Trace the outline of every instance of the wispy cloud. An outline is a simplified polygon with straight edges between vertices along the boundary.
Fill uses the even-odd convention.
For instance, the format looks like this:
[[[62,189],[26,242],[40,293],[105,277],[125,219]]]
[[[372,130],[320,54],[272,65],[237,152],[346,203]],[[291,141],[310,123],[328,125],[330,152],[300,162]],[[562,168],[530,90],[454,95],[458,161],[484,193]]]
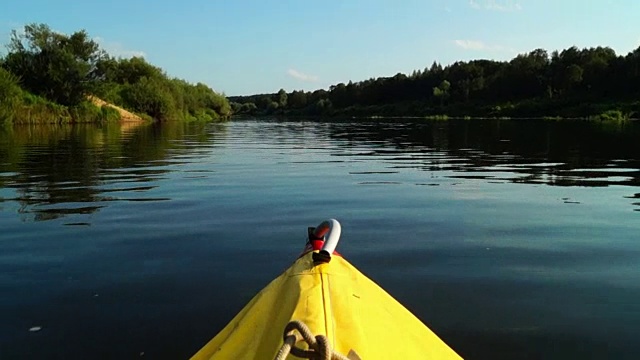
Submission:
[[[449,7],[445,7],[444,10],[446,12],[451,13],[452,11],[453,10]]]
[[[469,4],[472,8],[480,10],[484,9],[485,10],[505,12],[511,12],[518,11],[522,10],[522,6],[519,1],[511,0],[500,0],[502,1],[494,0],[470,0]]]
[[[290,76],[298,80],[306,82],[316,82],[320,79],[317,76],[306,74],[294,69],[289,69],[287,72]]]
[[[488,48],[486,44],[485,45],[482,41],[468,40],[454,40],[454,43],[459,47],[470,50],[484,50]]]
[[[146,53],[142,51],[138,50],[134,50],[126,49],[121,43],[117,42],[109,42],[100,37],[94,37],[93,40],[97,42],[100,46],[103,49],[112,56],[117,57],[127,58],[136,57],[145,57]]]
[[[512,53],[516,52],[514,49],[500,45],[493,45],[487,44],[481,41],[475,40],[453,40],[455,45],[466,50],[481,51],[507,52]]]

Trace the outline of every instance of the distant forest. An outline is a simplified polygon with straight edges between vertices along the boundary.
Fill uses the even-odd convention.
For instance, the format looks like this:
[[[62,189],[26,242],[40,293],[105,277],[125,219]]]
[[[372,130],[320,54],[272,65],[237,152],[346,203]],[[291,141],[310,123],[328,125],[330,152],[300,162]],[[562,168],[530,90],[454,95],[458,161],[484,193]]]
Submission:
[[[550,55],[546,50],[537,49],[525,54],[521,54],[509,61],[475,60],[467,62],[460,61],[444,67],[436,62],[423,70],[416,70],[409,75],[399,73],[394,76],[333,85],[327,90],[322,89],[311,92],[299,91],[287,92],[282,89],[277,93],[229,97],[234,113],[261,115],[379,116],[533,117],[600,118],[628,119],[640,117],[640,47],[625,56],[618,55],[609,47],[584,48],[572,47],[562,51],[553,51]]]

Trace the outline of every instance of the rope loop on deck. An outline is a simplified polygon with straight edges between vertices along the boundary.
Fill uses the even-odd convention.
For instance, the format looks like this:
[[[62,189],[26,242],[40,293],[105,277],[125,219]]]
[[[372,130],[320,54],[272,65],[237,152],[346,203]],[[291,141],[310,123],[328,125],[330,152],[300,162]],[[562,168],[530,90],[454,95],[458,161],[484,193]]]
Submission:
[[[337,352],[333,351],[326,336],[322,335],[314,336],[306,325],[301,321],[295,320],[288,323],[285,327],[283,337],[284,342],[277,354],[274,360],[285,360],[290,353],[299,358],[307,359],[330,360],[351,360],[351,359]],[[302,349],[295,346],[296,342],[303,340],[308,344],[309,350]]]

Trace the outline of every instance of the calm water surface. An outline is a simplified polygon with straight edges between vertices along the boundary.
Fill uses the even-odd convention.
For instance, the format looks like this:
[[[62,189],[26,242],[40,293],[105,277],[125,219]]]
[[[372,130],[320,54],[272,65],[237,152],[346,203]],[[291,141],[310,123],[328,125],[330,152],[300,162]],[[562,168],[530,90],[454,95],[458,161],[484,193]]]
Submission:
[[[640,124],[611,125],[594,123],[529,121],[349,122],[278,121],[245,119],[223,124],[166,124],[134,128],[78,126],[74,127],[36,126],[0,130],[0,359],[187,358],[221,329],[253,295],[288,266],[302,248],[307,227],[333,216],[343,223],[343,234],[339,249],[354,264],[403,303],[466,359],[640,358],[640,134]]]

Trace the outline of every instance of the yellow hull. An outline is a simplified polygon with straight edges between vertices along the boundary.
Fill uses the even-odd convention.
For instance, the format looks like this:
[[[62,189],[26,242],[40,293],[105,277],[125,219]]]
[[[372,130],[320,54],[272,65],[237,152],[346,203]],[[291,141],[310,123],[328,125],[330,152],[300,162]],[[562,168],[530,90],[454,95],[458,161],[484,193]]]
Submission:
[[[353,350],[362,360],[385,359],[462,359],[456,353],[416,317],[380,287],[341,257],[335,255],[329,263],[313,265],[312,253],[307,253],[254,297],[228,325],[193,356],[193,360],[216,359],[273,359],[283,343],[283,329],[292,320],[299,320],[307,324],[313,334],[327,336],[333,350],[345,355]],[[292,354],[286,359],[297,359]],[[297,346],[306,347],[302,341]]]

